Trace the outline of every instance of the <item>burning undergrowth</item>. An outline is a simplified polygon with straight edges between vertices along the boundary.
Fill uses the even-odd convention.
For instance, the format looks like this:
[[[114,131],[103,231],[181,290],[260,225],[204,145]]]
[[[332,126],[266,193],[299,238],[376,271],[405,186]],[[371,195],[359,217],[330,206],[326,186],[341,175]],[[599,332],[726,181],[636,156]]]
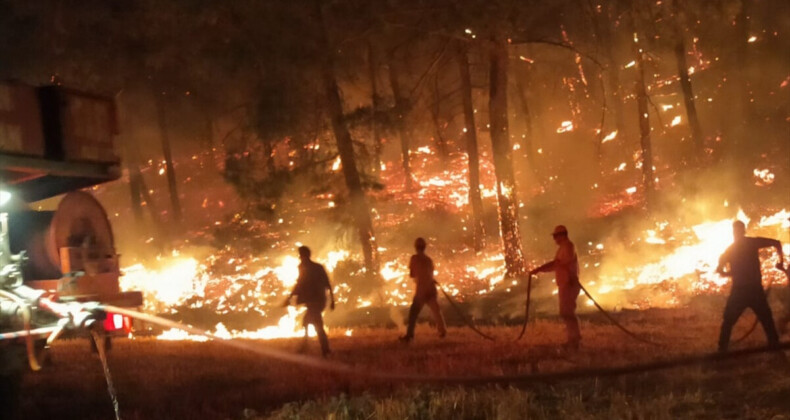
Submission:
[[[505,277],[504,257],[495,236],[489,235],[487,248],[478,253],[473,250],[469,234],[466,154],[455,153],[442,163],[432,150],[424,146],[413,155],[415,188],[407,190],[401,170],[386,163],[380,175],[385,188],[371,195],[371,208],[376,226],[381,271],[376,276],[364,271],[355,241],[343,221],[342,198],[333,194],[287,199],[275,220],[251,220],[242,211],[213,224],[211,246],[180,245],[179,250],[150,261],[126,267],[122,287],[145,291],[146,310],[200,325],[214,325],[218,335],[230,337],[271,338],[300,336],[299,309],[281,307],[299,273],[295,247],[305,243],[313,248],[315,259],[326,266],[334,286],[338,310],[327,316],[327,324],[349,335],[354,327],[380,325],[400,326],[412,292],[407,265],[414,236],[429,237],[429,252],[436,260],[437,280],[479,323],[516,323],[522,315],[526,279]],[[681,306],[700,295],[721,293],[726,281],[715,273],[717,258],[731,241],[731,221],[738,211],[724,202],[715,206],[690,201],[680,209],[656,212],[648,218],[643,211],[624,216],[617,215],[639,201],[626,191],[624,196],[609,194],[595,204],[601,214],[615,213],[606,220],[583,219],[570,225],[582,268],[582,282],[607,307],[635,309]],[[787,210],[754,210],[749,218],[741,210],[736,217],[749,222],[750,233],[782,238],[790,224]],[[496,232],[494,177],[489,159],[483,156],[481,179],[487,230]],[[535,307],[539,312],[554,313],[555,307],[549,275],[536,282]],[[532,266],[553,255],[549,237],[528,243],[526,251]],[[548,225],[555,222],[551,216],[537,216],[527,207],[521,225]],[[765,260],[766,284],[786,282],[773,267],[775,259]],[[171,330],[161,338],[182,339],[189,337]],[[591,308],[591,302],[582,297],[582,308]],[[622,226],[605,232],[599,225],[612,226]]]

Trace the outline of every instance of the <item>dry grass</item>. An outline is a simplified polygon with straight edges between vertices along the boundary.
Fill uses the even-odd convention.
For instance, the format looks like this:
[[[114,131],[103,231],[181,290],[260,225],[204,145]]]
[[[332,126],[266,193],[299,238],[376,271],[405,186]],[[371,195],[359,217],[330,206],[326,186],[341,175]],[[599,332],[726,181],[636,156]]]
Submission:
[[[502,418],[769,418],[790,411],[790,380],[786,369],[776,369],[773,358],[759,356],[716,368],[697,367],[608,379],[593,379],[522,388],[484,386],[475,388],[409,386],[362,378],[351,378],[306,369],[227,348],[220,343],[164,342],[151,339],[117,340],[109,358],[125,419],[179,418],[252,418],[303,419]],[[633,341],[595,315],[583,319],[584,348],[571,356],[557,349],[565,336],[561,323],[555,320],[541,320],[531,325],[527,337],[518,344],[510,341],[518,332],[516,327],[491,327],[484,330],[500,339],[495,343],[484,341],[466,329],[451,329],[447,339],[439,340],[427,325],[419,328],[416,341],[408,347],[395,342],[400,331],[383,329],[355,330],[353,337],[332,336],[333,360],[384,371],[430,375],[483,375],[557,371],[586,367],[617,366],[714,350],[719,316],[684,309],[620,314],[620,318],[634,331],[673,345],[659,349]],[[60,343],[53,350],[54,367],[28,376],[24,387],[23,418],[111,418],[112,411],[98,359],[89,353],[87,341],[75,340]],[[257,343],[295,351],[300,340],[278,340]],[[763,333],[758,330],[745,345],[763,343]],[[317,343],[312,342],[310,352],[318,354]]]

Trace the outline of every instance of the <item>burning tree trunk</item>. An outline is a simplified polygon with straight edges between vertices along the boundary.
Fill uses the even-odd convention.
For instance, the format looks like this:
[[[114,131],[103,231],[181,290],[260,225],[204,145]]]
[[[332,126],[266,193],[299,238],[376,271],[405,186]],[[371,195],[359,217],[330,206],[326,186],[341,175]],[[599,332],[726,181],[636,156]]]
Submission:
[[[673,5],[677,20],[676,25],[676,33],[675,54],[677,63],[678,73],[691,133],[692,140],[696,149],[696,159],[702,159],[704,152],[704,142],[701,128],[695,104],[691,81],[686,58],[686,51],[684,39],[681,27],[684,20],[682,12],[678,0],[674,0]]]
[[[165,99],[161,96],[157,96],[156,104],[157,108],[158,123],[160,131],[162,147],[165,162],[169,193],[173,214],[173,221],[180,222],[182,218],[182,213],[173,163],[171,147],[169,135],[167,127],[166,110]]]
[[[377,113],[379,109],[379,105],[378,86],[376,73],[376,63],[372,43],[368,42],[367,50],[368,56],[368,65],[369,77],[371,85],[371,112],[370,119],[371,129],[374,145],[374,171],[378,172],[381,170],[382,160],[381,160],[383,144],[378,128],[377,120]]]
[[[320,70],[322,75],[328,111],[330,116],[331,124],[336,140],[344,177],[349,193],[352,216],[355,222],[363,252],[365,267],[368,273],[374,276],[378,275],[379,269],[372,220],[356,163],[352,137],[345,123],[342,103],[334,70],[334,50],[330,47],[329,34],[320,1],[315,2],[323,34],[320,38],[320,51],[323,51]]]
[[[637,79],[635,87],[635,92],[637,103],[639,123],[643,181],[643,187],[645,191],[645,198],[647,206],[651,206],[655,190],[651,138],[651,130],[648,109],[648,98],[646,88],[644,72],[644,53],[639,43],[638,33],[634,32],[634,43],[636,51],[636,57],[635,61],[637,74]]]
[[[491,137],[496,178],[500,232],[504,247],[505,262],[508,275],[515,276],[523,273],[525,268],[521,242],[518,214],[518,201],[516,195],[516,186],[510,146],[508,126],[507,89],[508,76],[507,72],[508,54],[507,38],[501,32],[497,32],[492,38],[490,57],[490,95],[489,106]]]
[[[413,189],[413,182],[410,164],[410,137],[404,121],[409,105],[409,101],[403,96],[400,84],[398,67],[395,63],[394,57],[390,57],[389,68],[389,77],[395,103],[395,109],[397,120],[396,124],[398,129],[401,143],[402,165],[404,171],[405,181],[405,187],[408,191]]]
[[[461,86],[461,94],[465,125],[464,133],[466,149],[468,154],[469,192],[469,200],[472,210],[472,230],[474,237],[474,246],[476,251],[481,251],[485,246],[485,233],[482,212],[482,203],[480,187],[478,144],[472,97],[471,77],[466,46],[459,42],[456,52],[460,72]]]

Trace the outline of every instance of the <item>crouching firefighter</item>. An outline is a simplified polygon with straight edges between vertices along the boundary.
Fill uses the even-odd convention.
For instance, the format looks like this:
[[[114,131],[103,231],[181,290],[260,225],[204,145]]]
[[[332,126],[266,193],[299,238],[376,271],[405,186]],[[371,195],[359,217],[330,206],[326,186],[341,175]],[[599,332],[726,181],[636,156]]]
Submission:
[[[576,302],[581,289],[579,278],[579,266],[574,244],[569,240],[567,228],[562,225],[557,225],[554,230],[552,236],[558,247],[555,257],[556,258],[529,272],[530,277],[540,272],[554,272],[558,289],[559,305],[559,313],[566,326],[567,336],[565,347],[572,349],[578,349],[581,339],[580,327],[576,314]]]
[[[330,309],[334,310],[335,302],[333,293],[326,270],[322,265],[311,260],[311,252],[309,248],[301,245],[298,249],[301,262],[299,266],[299,276],[293,290],[283,305],[289,306],[292,296],[297,295],[296,303],[305,305],[307,309],[303,319],[303,324],[305,331],[305,337],[304,346],[306,346],[308,337],[308,326],[313,325],[318,337],[321,346],[322,356],[327,357],[330,353],[328,338],[324,328],[322,313],[326,305],[326,290],[329,290],[331,300]]]
[[[425,254],[426,242],[423,238],[417,238],[414,243],[416,254],[412,255],[409,266],[409,276],[414,279],[416,285],[415,289],[415,293],[409,313],[408,325],[406,335],[400,337],[400,340],[407,343],[413,339],[417,319],[424,305],[427,305],[431,311],[438,330],[439,335],[442,339],[446,334],[445,322],[440,309],[437,298],[438,297],[436,283],[434,276],[434,265],[432,259]]]
[[[720,333],[718,347],[719,351],[723,352],[728,349],[732,328],[740,316],[746,308],[751,308],[761,324],[766,335],[769,346],[774,347],[779,347],[779,338],[772,314],[763,288],[759,252],[761,248],[774,247],[779,257],[777,268],[784,271],[784,258],[780,242],[774,239],[759,237],[747,237],[745,224],[741,221],[734,221],[733,226],[733,235],[734,241],[720,257],[717,269],[718,274],[732,278],[732,288],[725,307]],[[724,270],[729,264],[729,271]]]

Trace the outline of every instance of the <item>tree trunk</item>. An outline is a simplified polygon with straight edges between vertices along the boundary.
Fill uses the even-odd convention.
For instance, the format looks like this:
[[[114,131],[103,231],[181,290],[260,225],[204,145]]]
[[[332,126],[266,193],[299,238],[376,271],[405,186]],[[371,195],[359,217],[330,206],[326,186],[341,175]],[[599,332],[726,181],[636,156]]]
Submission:
[[[677,0],[673,0],[673,5],[676,18],[676,34],[675,53],[679,77],[692,139],[696,149],[695,160],[701,160],[704,156],[704,141],[694,99],[693,91],[686,59],[686,49],[682,29],[684,22],[683,14]]]
[[[685,44],[681,37],[677,42],[675,46],[675,54],[676,56],[681,89],[683,94],[687,115],[691,132],[691,137],[696,149],[696,159],[702,158],[704,153],[704,142],[700,124],[695,104],[691,82],[685,55]]]
[[[472,210],[472,230],[474,238],[474,247],[477,252],[481,251],[485,246],[485,235],[480,185],[478,144],[472,97],[471,76],[466,45],[459,42],[457,50],[457,57],[460,73],[462,102],[465,126],[464,136],[468,159],[469,202]]]
[[[334,71],[334,51],[330,46],[328,29],[321,5],[321,1],[316,0],[317,13],[323,31],[320,41],[322,43],[320,51],[324,51],[321,64],[321,69],[326,99],[332,127],[336,140],[344,177],[349,193],[351,208],[351,212],[355,222],[363,252],[365,267],[368,273],[374,276],[378,276],[379,270],[372,220],[356,163],[352,137],[345,124],[343,108]]]
[[[122,132],[119,139],[123,149],[124,161],[129,177],[130,201],[136,225],[136,227],[142,231],[144,227],[143,211],[142,206],[142,190],[144,187],[142,184],[142,176],[139,169],[137,155],[135,148],[131,143],[129,135]],[[117,101],[119,109],[122,105]]]
[[[205,144],[208,156],[207,164],[211,171],[216,171],[217,169],[215,158],[214,149],[214,124],[210,114],[204,110],[205,127],[204,128]]]
[[[651,138],[651,130],[648,109],[648,98],[646,88],[644,72],[644,53],[636,38],[637,36],[635,32],[636,65],[637,77],[635,88],[635,92],[637,103],[640,134],[640,140],[642,163],[643,185],[646,204],[648,208],[652,205],[655,190]]]
[[[182,217],[182,213],[174,168],[170,140],[167,127],[166,112],[166,105],[163,96],[157,96],[156,101],[158,121],[160,132],[163,153],[165,162],[169,193],[173,214],[173,220],[177,223],[181,221]]]
[[[399,72],[398,67],[395,63],[394,57],[390,57],[389,68],[389,77],[395,103],[395,110],[397,118],[396,124],[399,134],[401,145],[402,163],[405,179],[405,187],[408,191],[413,189],[413,182],[410,164],[410,147],[411,139],[405,124],[405,116],[408,111],[409,103],[408,99],[403,97],[399,79]]]
[[[529,166],[533,174],[537,175],[537,168],[535,163],[535,159],[533,145],[533,126],[532,115],[527,97],[526,88],[518,74],[515,77],[516,84],[516,88],[518,95],[518,101],[520,105],[525,122],[527,131],[525,136],[523,139],[523,145]]]
[[[519,225],[518,210],[518,200],[516,194],[516,186],[511,153],[512,149],[509,140],[507,98],[507,79],[508,50],[507,38],[499,31],[492,38],[490,57],[490,95],[489,106],[491,137],[496,178],[500,231],[504,247],[504,255],[507,272],[509,276],[516,276],[522,274],[525,270]]]
[[[139,198],[142,200],[140,204],[146,203],[144,204],[148,209],[152,224],[157,232],[161,234],[167,234],[159,217],[156,204],[154,203],[138,165],[136,163],[131,165],[130,179],[134,179],[134,183],[136,184],[135,188],[139,194]]]
[[[615,44],[613,27],[613,23],[617,20],[616,16],[617,14],[613,9],[615,6],[611,4],[606,8],[606,14],[604,19],[599,18],[596,10],[590,2],[585,2],[591,15],[593,20],[593,30],[595,36],[599,41],[606,58],[605,69],[609,96],[607,108],[611,107],[614,111],[615,126],[618,134],[621,138],[626,136],[625,129],[624,106],[623,108],[622,89],[620,79],[620,69],[615,51]]]
[[[752,129],[755,122],[753,108],[751,100],[752,96],[750,55],[748,45],[748,40],[750,36],[750,24],[751,0],[741,0],[741,8],[735,18],[735,31],[736,37],[735,47],[734,80],[741,108],[740,113],[741,122],[736,125],[736,133],[734,137],[734,145],[735,156],[739,156],[746,147],[748,143],[743,141],[745,132]]]
[[[152,232],[155,239],[154,244],[157,251],[161,253],[163,249],[163,245],[167,240],[167,233],[159,218],[159,214],[153,201],[150,195],[139,167],[139,153],[135,146],[129,143],[126,136],[122,140],[124,145],[125,153],[125,164],[127,168],[129,176],[130,198],[133,212],[136,224],[136,228],[139,235],[149,235],[145,232]],[[148,209],[150,218],[150,225],[146,226],[144,221],[143,206]]]
[[[440,158],[443,162],[446,162],[448,158],[448,152],[446,139],[444,137],[440,119],[441,109],[441,94],[439,84],[438,73],[434,80],[433,104],[431,108],[431,112],[432,120],[436,134],[436,142],[438,154]]]
[[[378,85],[376,71],[376,63],[372,43],[369,41],[367,46],[368,52],[369,77],[371,85],[371,110],[370,121],[374,147],[374,172],[378,172],[381,170],[382,162],[382,153],[383,145],[376,120],[379,107]]]
[[[144,223],[142,205],[142,191],[143,187],[142,178],[139,168],[136,163],[132,163],[130,159],[127,158],[126,165],[129,176],[129,183],[132,209],[137,227],[141,229]]]

